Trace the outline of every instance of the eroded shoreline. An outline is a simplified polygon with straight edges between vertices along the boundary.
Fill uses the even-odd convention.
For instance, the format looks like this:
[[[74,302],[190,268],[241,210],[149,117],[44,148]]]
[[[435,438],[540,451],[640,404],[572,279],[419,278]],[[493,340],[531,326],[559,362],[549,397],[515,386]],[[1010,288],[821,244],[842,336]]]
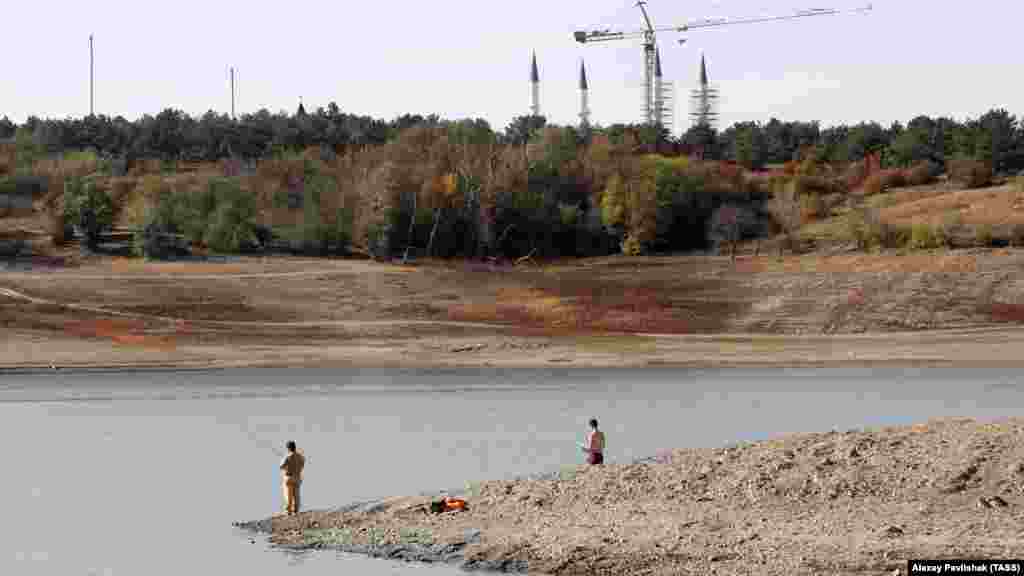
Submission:
[[[735,368],[918,367],[1023,367],[1024,330],[1011,328],[997,329],[826,336],[728,335],[587,334],[550,336],[523,336],[502,325],[454,335],[428,331],[417,338],[370,335],[356,339],[341,338],[302,345],[291,343],[199,344],[164,346],[94,339],[60,339],[47,334],[8,333],[0,342],[0,374],[61,374],[115,372],[211,371],[235,368],[319,367],[324,368],[617,368]]]

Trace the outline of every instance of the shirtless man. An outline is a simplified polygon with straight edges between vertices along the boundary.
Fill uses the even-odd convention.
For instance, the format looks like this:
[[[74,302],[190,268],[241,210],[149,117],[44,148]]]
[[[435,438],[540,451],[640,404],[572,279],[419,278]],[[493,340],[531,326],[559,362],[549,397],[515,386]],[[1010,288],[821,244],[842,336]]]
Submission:
[[[598,429],[598,423],[596,419],[590,419],[589,424],[591,430],[588,436],[586,444],[581,446],[583,450],[587,453],[587,460],[588,464],[595,465],[603,464],[603,453],[605,449],[605,436],[603,432]]]
[[[298,451],[294,441],[289,441],[286,445],[288,452],[280,464],[283,478],[282,484],[285,503],[285,512],[290,515],[299,513],[300,508],[300,491],[302,479],[302,474],[305,463],[305,458],[302,453]]]

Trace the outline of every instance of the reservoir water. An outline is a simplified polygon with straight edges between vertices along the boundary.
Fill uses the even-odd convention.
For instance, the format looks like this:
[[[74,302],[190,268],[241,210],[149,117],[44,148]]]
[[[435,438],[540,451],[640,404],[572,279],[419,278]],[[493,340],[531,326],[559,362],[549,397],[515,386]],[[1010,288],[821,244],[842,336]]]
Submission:
[[[5,456],[1,487],[6,502],[0,529],[0,574],[159,575],[242,573],[252,576],[292,573],[304,576],[335,574],[462,574],[456,568],[402,564],[331,553],[293,554],[275,550],[230,526],[233,521],[264,518],[282,507],[277,465],[284,442],[293,438],[308,456],[303,507],[326,508],[361,500],[462,487],[468,482],[556,470],[583,461],[575,442],[583,439],[587,419],[597,416],[608,436],[608,462],[625,462],[669,448],[714,446],[787,434],[916,422],[935,417],[961,416],[988,419],[1020,415],[1024,409],[1024,385],[1014,370],[886,369],[565,370],[246,369],[203,372],[0,374],[0,430]]]

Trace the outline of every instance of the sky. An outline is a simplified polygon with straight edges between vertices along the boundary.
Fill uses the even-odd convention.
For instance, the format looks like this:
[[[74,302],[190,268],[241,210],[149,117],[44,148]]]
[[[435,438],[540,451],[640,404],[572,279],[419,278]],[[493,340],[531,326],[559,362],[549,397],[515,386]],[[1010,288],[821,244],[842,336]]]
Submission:
[[[530,113],[529,63],[535,49],[541,78],[541,112],[556,124],[575,124],[579,110],[578,74],[580,59],[586,59],[593,123],[639,122],[642,96],[642,48],[637,39],[581,45],[571,34],[579,29],[639,30],[643,19],[633,0],[381,0],[372,2],[345,0],[295,2],[182,0],[173,3],[118,0],[12,2],[1,10],[7,24],[0,36],[0,115],[20,123],[31,115],[47,118],[80,117],[89,112],[89,33],[95,36],[95,113],[134,119],[170,107],[198,116],[208,110],[230,113],[229,65],[236,67],[236,110],[240,113],[266,109],[294,111],[301,99],[308,111],[335,101],[344,112],[388,119],[407,113],[488,120],[495,129],[503,129],[514,116]],[[998,107],[1024,115],[1022,58],[1012,45],[1024,22],[1024,2],[985,0],[959,4],[919,0],[875,0],[869,14],[837,15],[658,35],[663,71],[676,90],[676,134],[688,128],[688,92],[696,87],[701,53],[706,55],[711,83],[720,90],[721,128],[740,121],[820,121],[823,126],[864,121],[905,122],[920,114],[966,119]],[[675,26],[695,19],[785,14],[804,8],[857,8],[867,3],[856,0],[784,0],[647,0],[654,26]]]

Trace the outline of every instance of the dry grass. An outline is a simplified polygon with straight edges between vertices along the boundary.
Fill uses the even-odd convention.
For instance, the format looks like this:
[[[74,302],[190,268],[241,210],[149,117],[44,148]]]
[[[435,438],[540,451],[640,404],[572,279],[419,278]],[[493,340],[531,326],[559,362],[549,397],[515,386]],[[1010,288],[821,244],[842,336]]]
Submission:
[[[872,206],[879,207],[893,206],[946,195],[950,194],[950,190],[943,186],[931,186],[913,187],[896,190],[867,199],[867,203]]]
[[[970,190],[961,190],[939,195],[925,195],[920,199],[902,203],[882,209],[882,217],[886,222],[908,224],[915,222],[926,222],[934,226],[942,223],[942,219],[952,212],[960,214],[963,224],[971,226],[989,225],[994,227],[1024,223],[1024,193],[1012,186],[1002,186],[993,188]]]
[[[901,189],[864,198],[864,204],[870,208],[879,210],[880,219],[889,225],[909,228],[915,225],[927,224],[934,229],[946,230],[951,222],[968,230],[988,226],[1000,237],[1006,236],[1008,230],[1016,226],[1024,226],[1024,189],[1018,182],[1002,186],[980,189],[951,189],[947,184],[937,184]],[[802,237],[819,241],[832,242],[849,240],[849,232],[841,210],[835,210],[836,217],[809,223],[799,230]]]
[[[66,333],[82,338],[98,338],[109,339],[117,345],[135,346],[151,348],[170,349],[176,348],[173,336],[147,334],[145,323],[139,320],[117,318],[113,319],[74,320],[68,322],[63,326]]]
[[[32,173],[39,176],[59,175],[67,177],[83,177],[93,173],[97,170],[99,163],[97,157],[91,154],[76,154],[70,157],[37,160],[32,167]]]
[[[558,291],[547,291],[534,288],[512,287],[499,289],[493,302],[466,302],[449,305],[449,319],[460,321],[507,323],[527,327],[544,328],[555,332],[564,331],[580,332],[597,331],[632,332],[687,333],[693,331],[690,323],[673,315],[669,305],[663,301],[664,295],[650,289],[635,287],[622,288],[563,285]]]
[[[107,266],[110,272],[115,273],[175,274],[199,274],[203,275],[222,274],[252,273],[252,265],[247,263],[231,264],[218,264],[203,262],[175,262],[147,261],[139,259],[118,257],[109,259]]]
[[[783,259],[781,262],[771,257],[763,257],[748,264],[752,272],[769,271],[781,273],[876,273],[881,272],[936,273],[974,272],[978,269],[976,256],[962,253],[945,253],[935,254],[924,252],[904,254],[854,254],[826,257],[815,254]]]

